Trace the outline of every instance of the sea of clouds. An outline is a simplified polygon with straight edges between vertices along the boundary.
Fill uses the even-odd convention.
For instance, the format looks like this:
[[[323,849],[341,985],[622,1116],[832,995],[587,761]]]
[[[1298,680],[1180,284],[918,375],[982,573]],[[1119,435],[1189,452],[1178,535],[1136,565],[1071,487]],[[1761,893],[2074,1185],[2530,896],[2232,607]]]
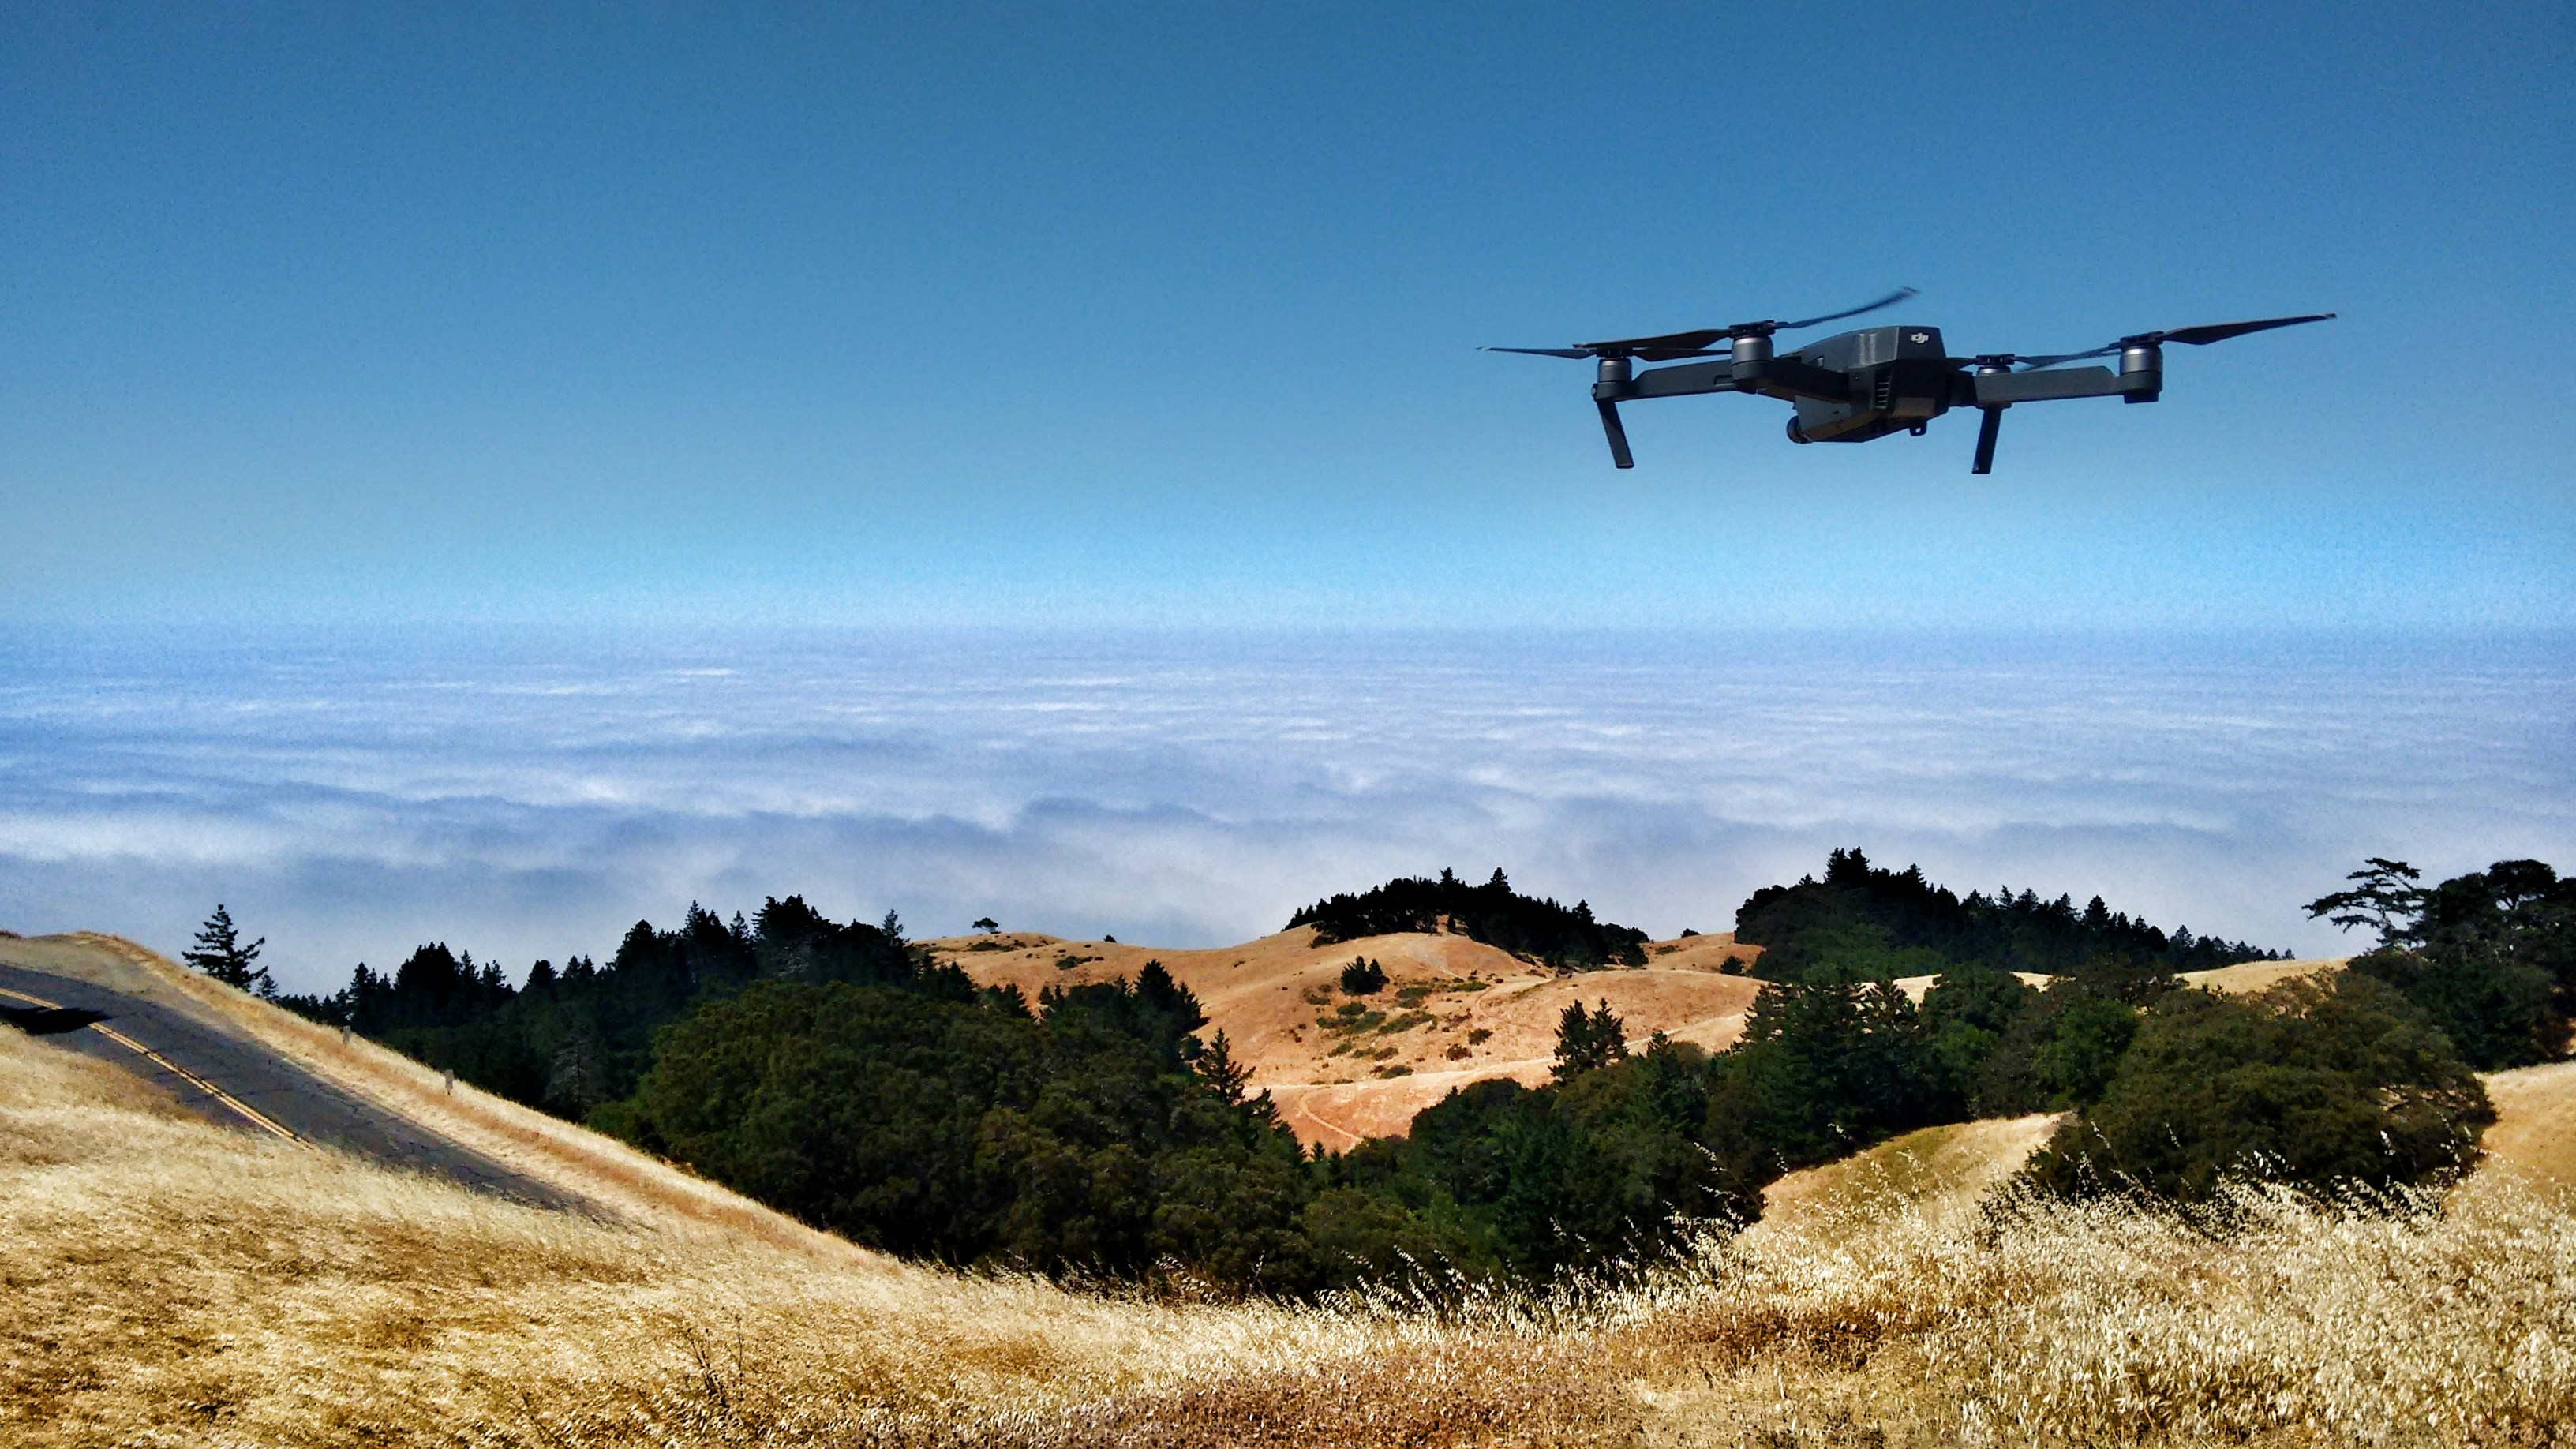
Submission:
[[[2398,855],[2442,874],[2526,854],[2576,869],[2576,641],[2563,636],[2324,637],[1357,633],[412,633],[179,631],[0,640],[0,929],[117,931],[174,952],[220,899],[292,989],[328,989],[361,959],[383,967],[435,939],[508,963],[607,952],[637,918],[669,924],[694,900],[727,914],[793,892],[844,918],[899,913],[914,936],[954,933],[987,914],[1012,927],[1180,946],[1222,944],[1279,929],[1299,904],[1402,873],[1507,869],[1515,883],[1661,935],[1726,928],[1749,890],[1816,870],[1837,845],[1960,887],[2027,886],[2300,953],[2335,951],[2341,937],[2299,909],[2368,855]]]

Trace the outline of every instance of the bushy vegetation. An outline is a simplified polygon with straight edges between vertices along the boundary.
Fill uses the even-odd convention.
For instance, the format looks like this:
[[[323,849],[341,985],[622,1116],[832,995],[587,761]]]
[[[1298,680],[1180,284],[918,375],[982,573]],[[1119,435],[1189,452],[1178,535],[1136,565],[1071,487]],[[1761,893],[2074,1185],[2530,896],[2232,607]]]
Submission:
[[[2060,975],[2081,970],[2097,976],[2120,970],[2159,976],[2265,958],[2271,954],[2239,942],[2197,937],[2183,926],[2171,933],[2109,909],[2098,894],[2079,910],[2067,894],[2045,902],[2032,891],[1958,894],[1929,882],[1916,866],[1900,872],[1874,868],[1860,849],[1832,851],[1824,877],[1758,890],[1737,910],[1736,939],[1764,947],[1755,974],[1774,980],[1805,980],[1821,972],[1846,981],[1931,974],[1953,964],[1977,963],[2007,971]]]
[[[1715,1055],[1657,1036],[1635,1043],[1606,1003],[1566,1008],[1548,1083],[1477,1082],[1417,1115],[1407,1136],[1306,1155],[1185,990],[1157,963],[1126,979],[1020,993],[986,988],[904,941],[898,922],[835,924],[792,896],[728,923],[694,906],[676,931],[638,923],[606,966],[537,964],[524,986],[444,945],[423,946],[389,976],[360,967],[342,993],[288,1005],[356,1028],[496,1092],[601,1126],[853,1240],[938,1260],[1296,1295],[1399,1278],[1444,1291],[1487,1280],[1542,1280],[1656,1260],[1713,1219],[1749,1219],[1773,1179],[1919,1127],[2046,1110],[2076,1113],[2033,1169],[2034,1182],[2071,1193],[2121,1186],[2185,1200],[2207,1196],[2250,1160],[2288,1183],[2405,1185],[2464,1163],[2491,1113],[2470,1068],[2537,1059],[2565,1043],[2569,887],[2536,863],[2511,863],[2425,891],[2395,862],[2318,911],[2363,912],[2385,944],[2331,984],[2293,983],[2250,1001],[2183,988],[2177,971],[2271,954],[2025,894],[1967,898],[1837,850],[1821,879],[1756,893],[1738,923],[1764,935],[1766,985],[1736,1047]],[[1643,934],[1512,893],[1500,872],[1485,886],[1402,880],[1299,913],[1323,935],[1454,928],[1562,964],[1610,965]],[[1387,988],[1383,966],[1354,957],[1339,983],[1355,999]],[[1899,974],[1934,976],[1919,1003],[1893,983]],[[1349,1000],[1341,1016],[1376,1023],[1364,1000]]]
[[[706,1000],[722,999],[761,979],[899,986],[919,983],[932,969],[923,954],[907,946],[893,915],[878,926],[833,923],[794,896],[765,902],[755,922],[724,921],[693,905],[675,931],[637,922],[604,968],[577,956],[559,970],[549,960],[535,962],[523,986],[514,988],[496,962],[480,964],[442,943],[421,946],[389,974],[358,965],[348,986],[329,997],[287,997],[281,1003],[314,1019],[342,1024],[501,1095],[580,1121],[601,1104],[629,1096],[651,1062],[654,1032]]]
[[[2373,976],[2347,971],[2324,983],[2294,978],[2252,999],[2178,990],[2151,1005],[2100,1098],[2064,1126],[2030,1169],[2037,1180],[2063,1193],[2137,1188],[2165,1198],[2193,1201],[2216,1195],[2231,1175],[2251,1169],[2284,1181],[2318,1188],[2353,1182],[2377,1188],[2426,1180],[2466,1167],[2494,1111],[2475,1075],[2421,1009]]]
[[[2380,945],[2352,962],[2352,969],[2390,984],[2423,1010],[2473,1066],[2486,1071],[2533,1064],[2564,1053],[2576,1007],[2576,879],[2561,880],[2550,866],[2534,860],[2510,860],[2424,888],[2415,885],[2421,874],[2405,862],[2375,858],[2349,877],[2353,887],[2310,903],[2309,912],[2347,927],[2374,927]]]
[[[1334,944],[1378,935],[1414,932],[1453,932],[1496,947],[1533,963],[1567,971],[1644,965],[1646,934],[1639,929],[1596,920],[1587,901],[1566,909],[1553,900],[1528,897],[1514,891],[1499,867],[1485,884],[1471,887],[1445,868],[1438,878],[1403,877],[1356,894],[1339,893],[1296,912],[1287,927],[1314,926],[1317,944]]]
[[[1045,989],[1034,1013],[1011,991],[980,991],[950,967],[901,986],[764,980],[668,1027],[633,1098],[600,1114],[604,1124],[774,1206],[863,1243],[953,1263],[1021,1266],[1135,1278],[1166,1262],[1234,1288],[1296,1291],[1314,1286],[1298,1215],[1307,1197],[1303,1154],[1263,1097],[1247,1099],[1225,1043],[1202,1049],[1199,1004],[1156,963],[1134,980]]]

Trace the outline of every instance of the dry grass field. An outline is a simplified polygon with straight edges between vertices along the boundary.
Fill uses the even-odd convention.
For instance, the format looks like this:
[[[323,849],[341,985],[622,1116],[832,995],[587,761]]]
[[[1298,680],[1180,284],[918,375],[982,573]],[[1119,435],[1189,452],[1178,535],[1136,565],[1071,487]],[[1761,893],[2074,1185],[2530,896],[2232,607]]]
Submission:
[[[0,1031],[0,1442],[24,1446],[424,1444],[561,1446],[794,1444],[1217,1445],[2204,1443],[2355,1444],[2576,1443],[2576,1213],[2541,1173],[2567,1161],[2576,1066],[2499,1078],[2500,1139],[2528,1169],[2483,1170],[2469,1189],[2398,1215],[2344,1213],[2249,1190],[2223,1235],[2120,1205],[2072,1207],[1989,1192],[2037,1138],[2044,1119],[1937,1130],[1780,1185],[1772,1224],[1617,1288],[1481,1297],[1438,1311],[1396,1300],[1304,1307],[1159,1299],[938,1273],[834,1244],[660,1166],[627,1177],[612,1219],[550,1213],[182,1117],[128,1077],[43,1043]],[[624,1149],[581,1151],[567,1142],[526,1159],[595,1189]]]
[[[1013,983],[1032,999],[1044,987],[1131,977],[1149,960],[1159,960],[1202,1001],[1213,1030],[1223,1029],[1255,1088],[1269,1091],[1300,1140],[1342,1150],[1369,1136],[1403,1135],[1415,1114],[1468,1082],[1505,1076],[1534,1085],[1548,1079],[1560,1016],[1569,1003],[1607,1001],[1637,1039],[1659,1030],[1716,1051],[1736,1040],[1759,984],[1740,973],[1760,951],[1723,934],[1649,944],[1647,967],[1561,976],[1463,936],[1405,933],[1317,947],[1312,929],[1300,927],[1231,947],[1182,950],[1020,933],[943,939],[926,944],[984,984]],[[1335,1013],[1352,1001],[1334,989],[1341,967],[1363,955],[1383,965],[1388,987],[1356,1005],[1378,1018],[1354,1028]]]

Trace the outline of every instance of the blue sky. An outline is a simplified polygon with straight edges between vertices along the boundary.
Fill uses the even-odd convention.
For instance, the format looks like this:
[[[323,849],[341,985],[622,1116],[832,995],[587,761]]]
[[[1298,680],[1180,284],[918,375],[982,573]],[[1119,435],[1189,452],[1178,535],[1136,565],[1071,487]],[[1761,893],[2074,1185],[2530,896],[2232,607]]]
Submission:
[[[2576,621],[2576,426],[2555,379],[2576,336],[2576,14],[2564,6],[1918,7],[1904,14],[1735,7],[713,7],[0,8],[1,619],[509,620],[1160,623],[2563,626]],[[2016,409],[1993,478],[1967,475],[1972,419],[1864,447],[1788,447],[1777,403],[1699,398],[1632,410],[1639,469],[1608,469],[1578,366],[1471,350],[1824,310],[1902,283],[1957,350],[2068,350],[2141,328],[2335,309],[2327,325],[2173,353],[2164,402]]]

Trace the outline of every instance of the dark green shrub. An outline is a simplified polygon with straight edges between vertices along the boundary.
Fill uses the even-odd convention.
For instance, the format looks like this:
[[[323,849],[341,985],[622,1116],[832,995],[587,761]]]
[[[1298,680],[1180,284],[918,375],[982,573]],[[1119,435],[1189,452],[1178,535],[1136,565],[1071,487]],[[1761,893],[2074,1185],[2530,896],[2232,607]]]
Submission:
[[[1389,979],[1380,964],[1368,958],[1356,958],[1341,969],[1339,976],[1340,989],[1347,995],[1356,996],[1372,995],[1385,988]]]
[[[2172,992],[2148,1010],[2101,1099],[2063,1127],[2029,1169],[2038,1182],[2062,1192],[2079,1193],[2129,1184],[2171,1199],[2206,1199],[2229,1172],[2252,1169],[2295,1183],[2321,1187],[2354,1180],[2373,1185],[2427,1180],[2465,1167],[2494,1111],[2475,1076],[2421,1010],[2394,989],[2367,975],[2344,973],[2325,983],[2295,979],[2249,1000],[2196,991]]]
[[[2415,885],[2421,874],[2404,861],[2373,858],[2348,878],[2354,886],[2311,903],[2308,911],[2345,927],[2374,927],[2381,947],[2353,960],[2352,970],[2382,980],[2415,1001],[2450,1038],[2468,1064],[2483,1070],[2517,1067],[2551,1059],[2566,1050],[2570,1012],[2576,1012],[2576,880],[2561,880],[2550,866],[2534,860],[2504,861],[2426,889]]]

